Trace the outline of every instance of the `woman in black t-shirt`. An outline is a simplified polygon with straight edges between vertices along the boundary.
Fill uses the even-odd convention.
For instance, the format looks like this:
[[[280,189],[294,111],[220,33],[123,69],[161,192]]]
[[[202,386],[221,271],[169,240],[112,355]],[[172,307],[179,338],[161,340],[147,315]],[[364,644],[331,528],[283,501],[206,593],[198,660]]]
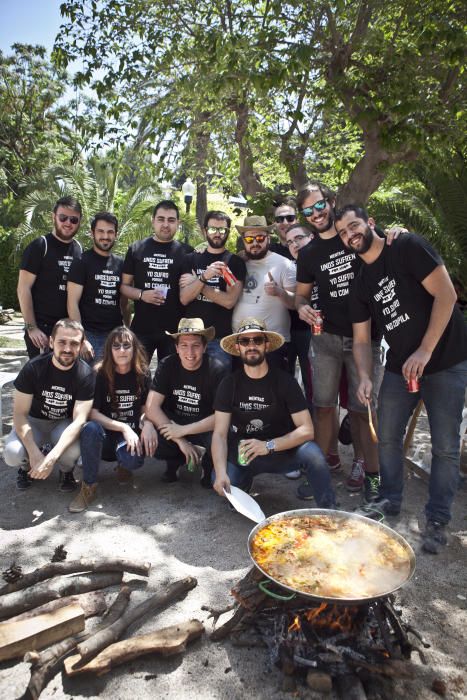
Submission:
[[[157,443],[157,435],[154,427],[150,421],[144,419],[144,411],[151,379],[144,350],[133,332],[122,326],[113,330],[106,340],[102,362],[96,367],[97,372],[94,401],[90,416],[91,420],[84,426],[80,437],[83,478],[81,491],[68,508],[72,512],[82,512],[97,496],[97,475],[101,458],[107,461],[118,460],[117,475],[119,483],[123,484],[132,481],[132,471],[143,466],[145,455],[153,457]]]

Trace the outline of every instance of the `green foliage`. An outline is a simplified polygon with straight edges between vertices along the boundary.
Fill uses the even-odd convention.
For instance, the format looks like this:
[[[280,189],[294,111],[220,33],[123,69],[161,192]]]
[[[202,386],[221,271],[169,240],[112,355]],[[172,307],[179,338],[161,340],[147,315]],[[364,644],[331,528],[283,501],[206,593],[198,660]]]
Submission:
[[[0,276],[0,303],[4,308],[8,308],[12,307],[18,309],[18,304],[16,292],[17,280],[17,268],[14,262],[15,258],[16,242],[14,233],[11,233],[0,227],[0,258],[3,264],[2,269],[2,273]]]

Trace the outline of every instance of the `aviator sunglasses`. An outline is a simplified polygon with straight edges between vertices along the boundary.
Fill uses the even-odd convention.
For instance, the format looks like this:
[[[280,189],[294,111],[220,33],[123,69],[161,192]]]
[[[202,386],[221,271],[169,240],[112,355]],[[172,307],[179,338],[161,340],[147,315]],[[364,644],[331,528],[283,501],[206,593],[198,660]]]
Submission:
[[[116,342],[112,344],[112,350],[118,351],[118,350],[122,349],[126,351],[130,350],[132,347],[132,343],[130,342],[124,342],[120,343]]]
[[[324,210],[326,206],[327,200],[328,199],[324,198],[312,205],[301,209],[301,213],[306,217],[312,216],[314,209],[316,212],[320,212]]]
[[[251,344],[258,346],[264,344],[266,340],[265,336],[261,335],[263,336],[256,336],[248,338],[242,338],[238,339],[237,343],[241,346],[243,347],[247,347]]]
[[[65,221],[69,220],[71,224],[75,225],[79,223],[80,219],[78,216],[76,216],[70,215],[72,216],[62,214],[58,214],[58,220],[62,223],[67,222]]]
[[[208,234],[213,235],[214,235],[218,234],[223,236],[229,233],[229,228],[225,227],[220,227],[208,226],[206,230]]]
[[[243,241],[249,245],[253,243],[253,242],[262,243],[267,239],[267,235],[246,235],[248,236],[243,236]]]
[[[286,220],[288,223],[292,223],[296,221],[296,215],[294,214],[290,214],[286,215],[283,215],[275,216],[275,222],[278,223],[284,223]]]

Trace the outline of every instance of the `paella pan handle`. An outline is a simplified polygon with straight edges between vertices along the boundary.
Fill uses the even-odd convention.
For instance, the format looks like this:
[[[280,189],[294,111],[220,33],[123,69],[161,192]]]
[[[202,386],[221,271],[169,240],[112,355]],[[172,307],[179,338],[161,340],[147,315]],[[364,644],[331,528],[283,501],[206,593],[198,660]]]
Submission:
[[[280,601],[288,601],[292,600],[296,597],[297,593],[292,593],[289,595],[282,595],[269,590],[268,585],[273,583],[267,579],[266,579],[258,583],[258,588],[265,594],[270,597]]]

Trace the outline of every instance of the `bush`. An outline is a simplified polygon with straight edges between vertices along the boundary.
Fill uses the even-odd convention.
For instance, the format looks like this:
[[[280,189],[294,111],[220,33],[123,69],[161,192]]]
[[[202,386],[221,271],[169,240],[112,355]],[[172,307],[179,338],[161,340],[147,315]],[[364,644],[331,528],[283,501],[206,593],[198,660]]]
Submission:
[[[14,307],[18,311],[19,307],[16,291],[18,275],[18,270],[17,261],[15,256],[16,248],[16,238],[14,232],[7,232],[0,226],[0,258],[3,262],[0,278],[0,305],[4,308]]]

